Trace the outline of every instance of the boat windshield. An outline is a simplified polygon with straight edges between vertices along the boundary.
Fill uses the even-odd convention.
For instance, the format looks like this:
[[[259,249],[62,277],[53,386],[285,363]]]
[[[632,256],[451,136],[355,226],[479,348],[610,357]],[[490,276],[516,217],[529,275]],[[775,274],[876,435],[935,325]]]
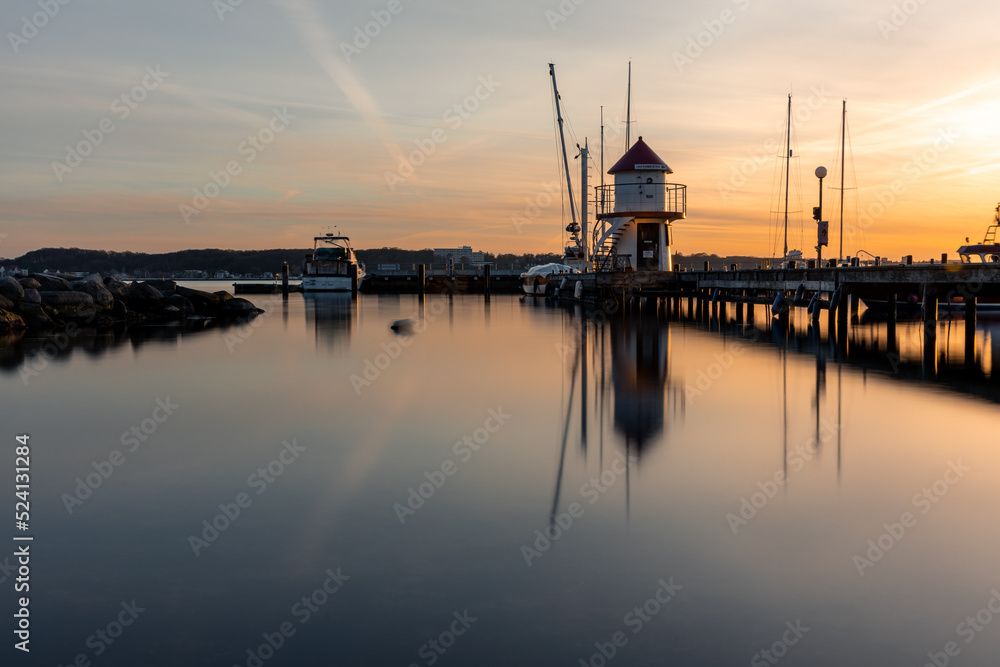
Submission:
[[[315,250],[315,254],[314,256],[316,260],[348,260],[348,253],[346,248],[338,247],[320,247]]]

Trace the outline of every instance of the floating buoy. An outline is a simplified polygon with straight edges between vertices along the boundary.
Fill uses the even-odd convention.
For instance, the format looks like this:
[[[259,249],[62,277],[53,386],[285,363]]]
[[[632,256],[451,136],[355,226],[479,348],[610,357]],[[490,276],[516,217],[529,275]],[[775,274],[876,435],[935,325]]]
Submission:
[[[807,314],[812,314],[818,307],[819,294],[817,291],[812,297],[809,302],[807,309]]]
[[[583,290],[583,286],[582,281],[577,281],[575,285],[574,292],[574,298],[579,299],[582,297]]]
[[[800,305],[803,301],[805,292],[805,285],[800,283],[796,291],[793,303],[796,305]]]
[[[772,316],[776,316],[787,313],[788,307],[783,294],[779,293],[776,297],[771,307]]]
[[[842,293],[842,288],[838,287],[833,293],[830,299],[830,305],[829,307],[831,312],[835,311],[839,305]]]
[[[400,333],[408,333],[412,331],[414,322],[410,319],[402,319],[391,322],[390,328],[394,331]]]

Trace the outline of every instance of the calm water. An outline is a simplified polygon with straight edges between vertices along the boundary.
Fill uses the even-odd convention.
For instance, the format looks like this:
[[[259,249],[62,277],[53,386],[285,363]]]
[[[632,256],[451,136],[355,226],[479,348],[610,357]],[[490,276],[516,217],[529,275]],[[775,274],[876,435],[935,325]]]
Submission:
[[[1000,383],[989,377],[1000,329],[980,325],[978,373],[960,373],[962,324],[941,323],[939,380],[928,381],[918,328],[900,325],[901,359],[884,364],[884,324],[860,324],[846,354],[801,328],[786,337],[758,318],[757,329],[673,321],[649,308],[627,318],[502,297],[359,297],[252,297],[269,312],[247,328],[139,329],[70,341],[23,341],[3,347],[4,485],[11,485],[15,434],[29,432],[32,451],[31,659],[4,647],[17,664],[93,665],[767,665],[925,665],[995,665],[1000,651],[1000,450]],[[418,322],[413,332],[399,336],[388,325],[404,317]],[[2,571],[5,609],[12,609],[12,579]]]

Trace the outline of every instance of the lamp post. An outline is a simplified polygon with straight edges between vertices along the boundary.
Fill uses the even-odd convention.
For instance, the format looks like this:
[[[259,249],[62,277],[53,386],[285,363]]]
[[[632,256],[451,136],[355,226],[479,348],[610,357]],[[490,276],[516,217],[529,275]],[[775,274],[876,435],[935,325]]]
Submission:
[[[814,208],[813,215],[814,219],[817,223],[817,268],[821,267],[822,263],[822,247],[826,241],[823,227],[822,216],[822,185],[823,179],[827,174],[827,168],[820,166],[815,169],[815,174],[819,181],[819,206]]]

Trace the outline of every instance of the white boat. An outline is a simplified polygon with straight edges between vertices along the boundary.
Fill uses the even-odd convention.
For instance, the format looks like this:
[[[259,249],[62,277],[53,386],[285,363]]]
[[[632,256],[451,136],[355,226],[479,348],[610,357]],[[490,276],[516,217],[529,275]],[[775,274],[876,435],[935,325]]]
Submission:
[[[302,292],[356,292],[366,274],[363,264],[358,261],[348,237],[328,233],[323,236],[314,237],[314,251],[306,259],[303,267]]]
[[[570,265],[551,263],[533,267],[520,275],[520,281],[521,287],[525,294],[542,296],[546,295],[549,284],[560,276],[581,272]]]

